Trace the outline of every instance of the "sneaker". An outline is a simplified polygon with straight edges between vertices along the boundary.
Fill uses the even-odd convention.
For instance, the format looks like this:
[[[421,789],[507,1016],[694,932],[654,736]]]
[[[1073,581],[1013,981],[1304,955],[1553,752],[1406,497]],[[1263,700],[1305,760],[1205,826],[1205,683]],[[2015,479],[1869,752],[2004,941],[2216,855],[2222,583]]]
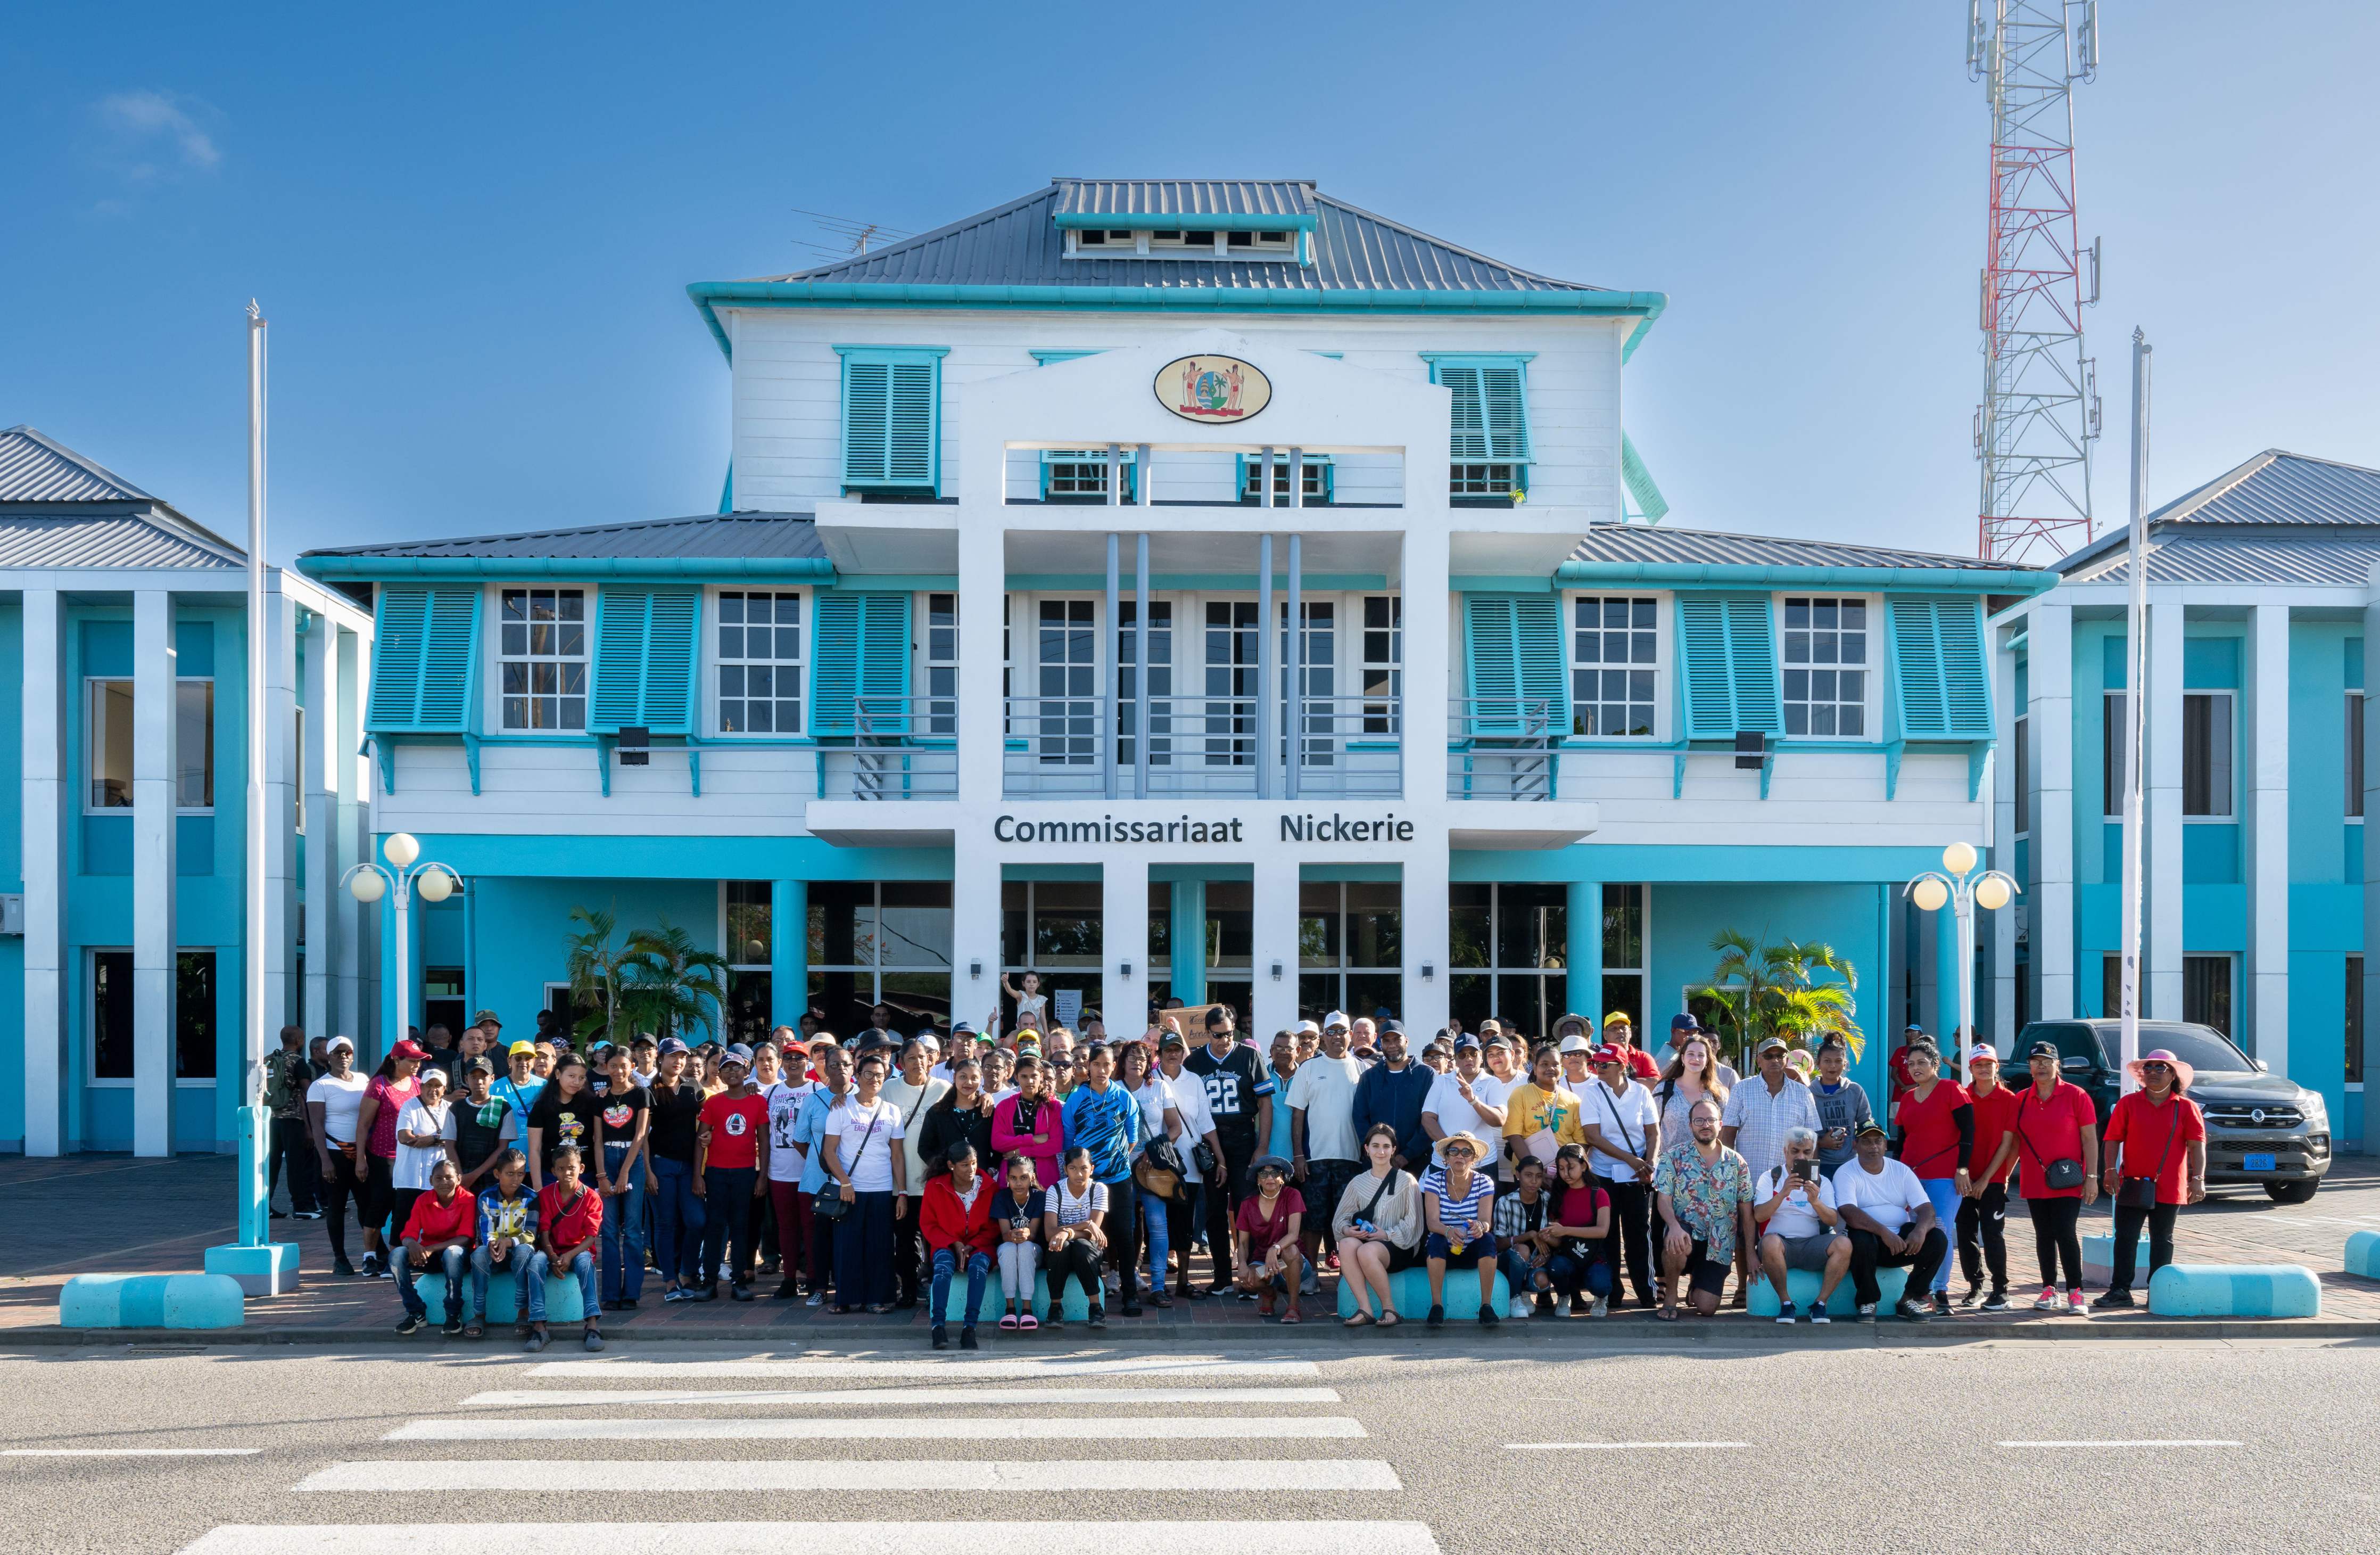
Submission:
[[[685,1300],[699,1303],[714,1302],[719,1298],[715,1282],[703,1283],[685,1293]]]
[[[1257,1292],[1250,1290],[1241,1290],[1236,1293],[1239,1300],[1243,1302],[1253,1303],[1258,1299]]]
[[[376,1255],[367,1251],[361,1257],[358,1267],[360,1277],[368,1279],[379,1278],[380,1270],[379,1260]]]
[[[1492,1328],[1499,1325],[1500,1319],[1492,1306],[1484,1304],[1478,1308],[1477,1320],[1480,1327]]]
[[[1177,1299],[1197,1302],[1208,1299],[1213,1293],[1208,1289],[1185,1283],[1178,1287],[1176,1293]]]
[[[323,1218],[323,1212],[319,1209],[300,1209],[292,1212],[292,1218],[302,1221],[318,1221]]]
[[[1778,1325],[1791,1325],[1796,1321],[1797,1312],[1795,1305],[1790,1301],[1780,1304],[1778,1315],[1774,1320]]]
[[[960,1349],[964,1351],[976,1351],[979,1349],[975,1324],[963,1325],[959,1344]]]
[[[589,1353],[601,1352],[605,1347],[603,1338],[598,1330],[590,1328],[584,1330],[583,1348]]]
[[[1426,1319],[1426,1325],[1433,1329],[1442,1327],[1444,1320],[1444,1307],[1440,1305],[1433,1305],[1428,1310]]]
[[[1937,1290],[1931,1294],[1931,1308],[1934,1315],[1944,1316],[1951,1315],[1952,1308],[1947,1291]]]
[[[352,1263],[343,1257],[335,1260],[333,1271],[334,1275],[338,1277],[352,1278],[357,1276],[358,1271]]]
[[[1861,1303],[1856,1306],[1856,1315],[1859,1320],[1869,1322],[1876,1321],[1877,1304],[1868,1303]]]
[[[1600,1295],[1594,1298],[1591,1309],[1591,1317],[1600,1318],[1609,1317],[1609,1299]]]
[[[1533,1303],[1525,1296],[1515,1296],[1510,1302],[1506,1315],[1514,1320],[1524,1320],[1531,1317],[1534,1307]]]
[[[731,1284],[730,1294],[734,1301],[750,1303],[754,1298],[751,1289],[747,1283],[738,1282]]]
[[[448,1338],[458,1338],[464,1333],[464,1324],[461,1318],[455,1317],[450,1317],[441,1329],[442,1336]]]
[[[2069,1291],[2067,1297],[2067,1310],[2070,1316],[2087,1316],[2087,1310],[2081,1291],[2077,1289]]]
[[[2010,1305],[2005,1292],[1996,1288],[1988,1294],[1980,1305],[1980,1310],[1989,1313],[1997,1313],[2008,1310]]]
[[[1916,1298],[1904,1296],[1896,1306],[1895,1313],[1902,1321],[1920,1322],[1928,1320],[1931,1315],[1928,1304]]]
[[[807,1307],[820,1307],[827,1302],[827,1292],[823,1289],[815,1289],[803,1300]]]
[[[2055,1313],[2063,1309],[2062,1305],[2054,1288],[2045,1286],[2040,1294],[2033,1304],[2034,1309],[2043,1312]]]
[[[942,1324],[937,1323],[931,1329],[931,1349],[938,1351],[947,1350],[949,1343],[946,1330]]]
[[[425,1326],[425,1319],[421,1317],[407,1313],[395,1327],[395,1332],[401,1336],[412,1335]]]
[[[1828,1314],[1826,1304],[1823,1300],[1814,1301],[1810,1312],[1810,1322],[1815,1325],[1831,1324],[1831,1318]]]
[[[1301,1288],[1301,1294],[1307,1296],[1316,1296],[1320,1294],[1318,1275],[1309,1270]]]
[[[1138,1318],[1144,1315],[1143,1307],[1137,1300],[1125,1300],[1120,1307],[1120,1314],[1126,1318]]]
[[[1103,1305],[1093,1305],[1088,1308],[1087,1318],[1087,1326],[1094,1329],[1103,1329],[1106,1325],[1106,1316]]]
[[[2135,1299],[2129,1288],[2115,1287],[2107,1290],[2089,1304],[2092,1310],[2112,1310],[2135,1308]]]
[[[532,1329],[526,1342],[526,1349],[532,1354],[541,1352],[548,1344],[548,1334],[541,1325]]]
[[[799,1298],[800,1292],[795,1282],[791,1280],[786,1280],[772,1293],[771,1300],[784,1301]]]

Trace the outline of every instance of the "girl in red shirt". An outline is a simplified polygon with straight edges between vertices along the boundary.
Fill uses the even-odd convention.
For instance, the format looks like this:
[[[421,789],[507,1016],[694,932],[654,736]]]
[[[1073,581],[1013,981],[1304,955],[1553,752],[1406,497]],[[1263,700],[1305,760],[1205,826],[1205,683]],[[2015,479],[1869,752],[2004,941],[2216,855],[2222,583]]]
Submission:
[[[2077,1224],[2081,1209],[2095,1202],[2099,1191],[2096,1108],[2086,1091],[2060,1078],[2061,1056],[2054,1042],[2037,1040],[2027,1051],[2032,1082],[2020,1095],[2012,1129],[2017,1140],[2019,1184],[2034,1225],[2044,1285],[2034,1309],[2052,1312],[2062,1310],[2056,1289],[2061,1261],[2068,1290],[2062,1309],[2075,1316],[2082,1315],[2081,1251]],[[2053,1173],[2061,1179],[2062,1186],[2049,1185]]]
[[[932,1348],[947,1348],[944,1316],[953,1277],[964,1270],[967,1290],[960,1342],[962,1350],[977,1350],[976,1324],[990,1270],[994,1236],[990,1221],[994,1192],[980,1172],[974,1145],[962,1138],[941,1155],[947,1172],[928,1177],[920,1206],[920,1229],[929,1253],[931,1274],[930,1306]]]
[[[2105,1169],[2105,1186],[2116,1196],[2113,1214],[2115,1244],[2109,1288],[2091,1305],[2095,1310],[2129,1308],[2136,1305],[2131,1290],[2140,1233],[2145,1224],[2151,1240],[2151,1275],[2172,1260],[2173,1230],[2180,1208],[2204,1198],[2205,1129],[2200,1107],[2183,1094],[2195,1076],[2192,1067],[2167,1050],[2155,1050],[2128,1066],[2143,1088],[2122,1096],[2112,1109],[2104,1136],[2112,1152]]]
[[[1920,1179],[1942,1225],[1953,1225],[1969,1187],[1968,1160],[1974,1148],[1973,1111],[1964,1087],[1940,1078],[1938,1052],[1929,1045],[1913,1046],[1906,1061],[1912,1084],[1893,1103],[1893,1119],[1901,1131],[1898,1158]],[[1951,1310],[1947,1294],[1950,1261],[1945,1257],[1936,1268],[1931,1296],[1934,1311],[1946,1315]]]

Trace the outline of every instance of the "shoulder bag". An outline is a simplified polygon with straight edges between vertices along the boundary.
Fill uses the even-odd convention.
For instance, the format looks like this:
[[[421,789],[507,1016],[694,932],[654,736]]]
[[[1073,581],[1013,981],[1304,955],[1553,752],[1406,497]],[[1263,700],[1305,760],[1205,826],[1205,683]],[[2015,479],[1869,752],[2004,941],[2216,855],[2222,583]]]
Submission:
[[[2155,1173],[2147,1176],[2123,1175],[2113,1203],[2116,1207],[2144,1209],[2154,1209],[2157,1204],[2156,1191],[2178,1133],[2180,1109],[2183,1099],[2178,1092],[2169,1105],[2170,1113],[2168,1137]]]
[[[2031,1142],[2023,1125],[2024,1110],[2034,1091],[2029,1085],[2021,1098],[2016,1130],[2021,1145],[2033,1153],[2036,1163],[2042,1171],[2046,1187],[2053,1191],[2082,1187],[2086,1176],[2081,1160],[2071,1157],[2062,1157],[2045,1160]]]
[[[825,1187],[813,1197],[812,1210],[814,1217],[831,1221],[837,1221],[848,1215],[856,1204],[842,1198],[838,1185],[830,1172]],[[880,1101],[877,1112],[871,1116],[868,1130],[864,1133],[861,1144],[853,1158],[855,1166],[860,1161],[880,1119],[880,1110],[883,1104]]]

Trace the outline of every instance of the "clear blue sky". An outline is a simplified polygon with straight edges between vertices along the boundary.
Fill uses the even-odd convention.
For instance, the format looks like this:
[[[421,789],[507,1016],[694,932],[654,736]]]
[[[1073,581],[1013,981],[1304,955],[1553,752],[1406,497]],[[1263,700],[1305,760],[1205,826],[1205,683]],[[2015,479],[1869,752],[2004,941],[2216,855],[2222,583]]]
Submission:
[[[1439,4],[1232,8],[801,6],[696,12],[597,5],[408,8],[25,6],[0,36],[0,425],[28,420],[229,533],[244,524],[242,306],[260,296],[273,322],[273,550],[700,512],[715,507],[727,452],[726,371],[682,287],[814,263],[801,206],[921,230],[1025,192],[1054,174],[1291,176],[1504,260],[1568,278],[1669,292],[1672,305],[1629,370],[1627,423],[1685,524],[1971,550],[1976,480],[1970,449],[1988,119],[1981,88],[1965,78],[1960,1],[1568,4],[1501,7],[1489,26]],[[2380,6],[2298,0],[2252,29],[2242,8],[2182,0],[2102,0],[2105,69],[2079,96],[2084,232],[2107,239],[2107,300],[2088,317],[2108,403],[2096,495],[2104,522],[2124,507],[2125,340],[2137,322],[2159,346],[2154,495],[2170,496],[2267,445],[2380,466],[2374,274]]]

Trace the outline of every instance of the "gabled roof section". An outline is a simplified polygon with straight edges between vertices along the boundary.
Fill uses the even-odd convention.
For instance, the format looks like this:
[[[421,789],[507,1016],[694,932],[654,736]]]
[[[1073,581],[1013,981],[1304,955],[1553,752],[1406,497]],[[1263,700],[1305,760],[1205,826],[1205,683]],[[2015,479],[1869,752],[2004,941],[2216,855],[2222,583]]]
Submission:
[[[2380,470],[2270,449],[2154,511],[2147,517],[2151,550],[2150,582],[2363,583],[2369,565],[2356,559],[2380,551]],[[2120,525],[2053,565],[2056,571],[2076,582],[2104,582],[2128,579],[2129,528]]]
[[[71,503],[133,503],[163,504],[160,501],[99,464],[58,443],[26,423],[0,431],[0,504]]]
[[[15,569],[82,568],[235,568],[246,565],[245,552],[101,465],[24,424],[0,431],[0,566]]]
[[[1849,543],[1662,527],[1613,524],[1595,527],[1557,572],[1565,583],[1656,583],[1671,587],[1742,587],[1770,585],[1870,589],[1930,589],[2028,595],[2046,590],[2057,579],[2048,570],[1954,555]]]
[[[733,513],[310,551],[298,557],[298,569],[311,577],[357,578],[474,573],[534,575],[699,574],[718,576],[829,576],[832,570],[809,514],[737,512]]]
[[[140,516],[82,515],[52,517],[0,513],[0,568],[34,570],[56,568],[203,569],[238,569],[245,565],[244,553],[227,547],[221,549],[187,537],[168,523]]]
[[[1106,180],[1061,177],[1052,181],[1057,189],[1055,219],[1059,226],[1123,226],[1169,230],[1218,219],[1243,218],[1281,227],[1313,226],[1317,210],[1314,184],[1307,180]]]

